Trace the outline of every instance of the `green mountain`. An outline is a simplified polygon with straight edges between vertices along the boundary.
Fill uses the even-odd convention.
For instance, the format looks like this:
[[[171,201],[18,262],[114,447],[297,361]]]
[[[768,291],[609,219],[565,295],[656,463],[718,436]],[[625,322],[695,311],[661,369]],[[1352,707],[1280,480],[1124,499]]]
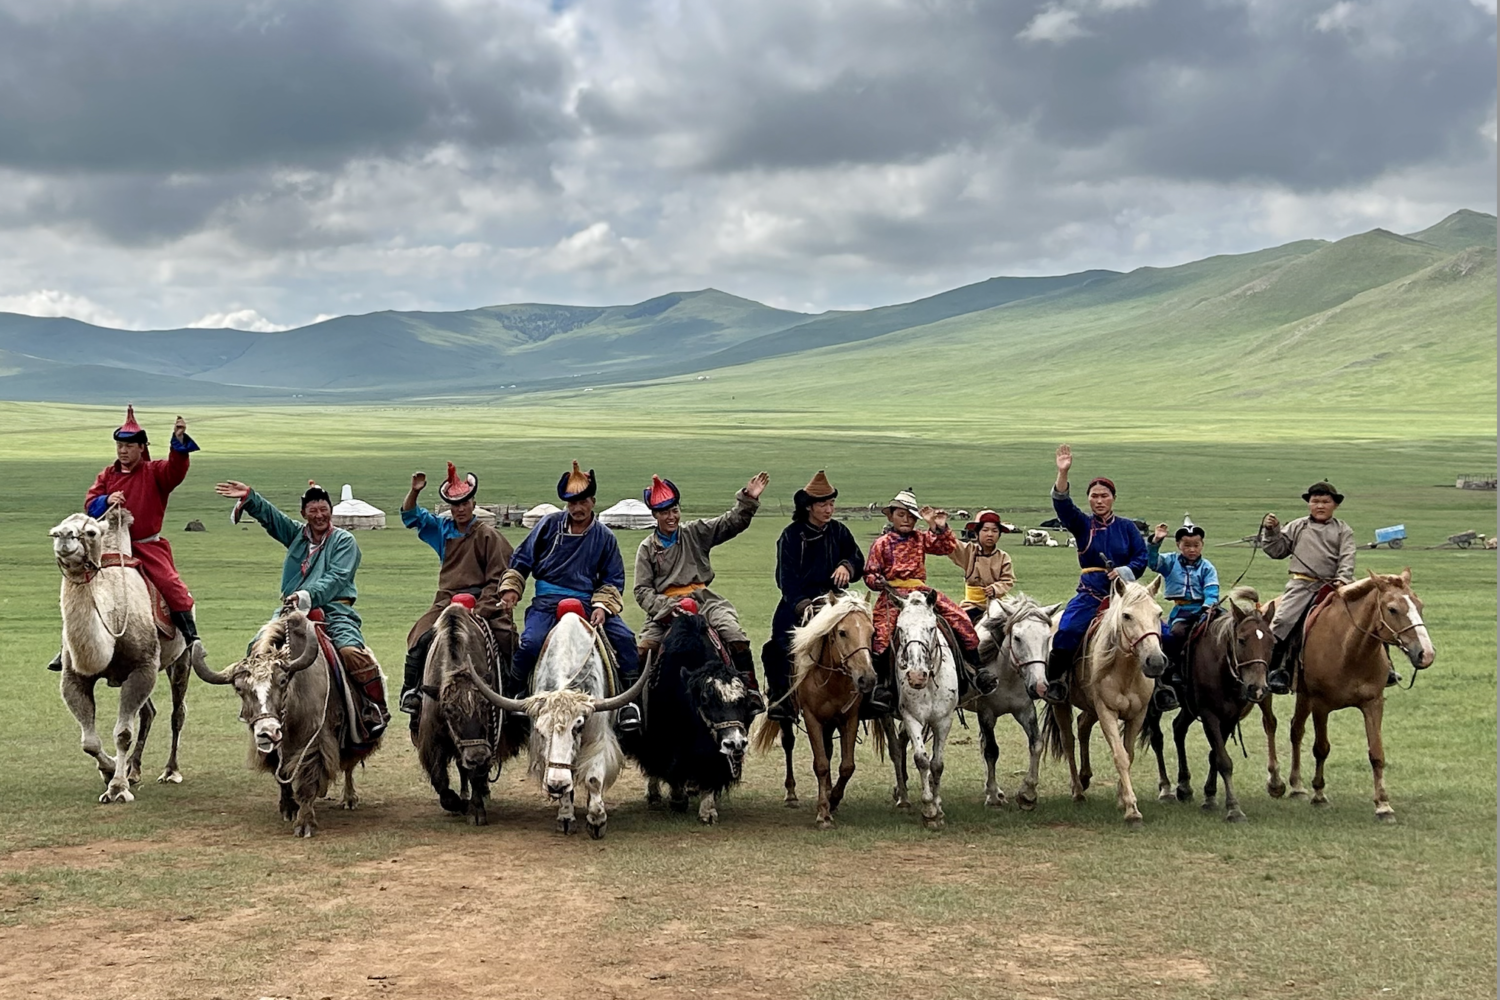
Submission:
[[[1400,413],[1419,408],[1493,426],[1495,397],[1495,217],[1464,210],[1419,233],[1404,236],[1378,229],[1337,241],[1306,240],[1247,254],[1217,256],[1172,267],[1033,278],[996,278],[913,302],[863,311],[809,315],[779,310],[714,290],[670,294],[629,306],[504,305],[453,313],[390,312],[340,318],[285,333],[191,330],[122,333],[73,321],[0,315],[0,399],[219,402],[410,400],[468,402],[527,397],[549,406],[586,389],[589,407],[645,405],[702,416],[726,408],[725,394],[764,415],[824,413],[830,421],[880,413],[882,383],[899,394],[899,412],[940,420],[1000,419],[1004,427],[1045,426],[1056,408],[1098,407],[1124,426],[1138,407],[1181,409],[1184,420],[1232,422],[1270,411],[1295,421],[1357,406],[1377,420],[1381,405]]]

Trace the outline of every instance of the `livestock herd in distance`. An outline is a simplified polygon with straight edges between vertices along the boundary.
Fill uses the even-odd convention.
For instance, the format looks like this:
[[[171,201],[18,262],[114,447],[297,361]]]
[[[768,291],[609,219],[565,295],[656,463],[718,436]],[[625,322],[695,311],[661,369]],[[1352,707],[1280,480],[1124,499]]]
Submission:
[[[1142,822],[1129,774],[1136,746],[1150,742],[1157,755],[1160,800],[1193,798],[1183,741],[1195,717],[1212,747],[1203,809],[1218,809],[1217,780],[1224,779],[1224,818],[1243,821],[1225,738],[1258,704],[1268,737],[1268,793],[1309,796],[1301,777],[1301,743],[1308,718],[1316,728],[1311,802],[1323,805],[1329,711],[1357,706],[1366,716],[1378,819],[1395,818],[1384,788],[1379,723],[1390,647],[1400,647],[1419,670],[1435,657],[1407,571],[1398,575],[1371,574],[1332,595],[1346,610],[1308,623],[1291,730],[1293,759],[1288,781],[1281,780],[1275,749],[1276,722],[1265,683],[1270,647],[1269,611],[1250,588],[1237,588],[1188,654],[1189,695],[1173,726],[1180,770],[1175,787],[1166,776],[1160,719],[1151,707],[1152,679],[1164,666],[1157,587],[1120,580],[1080,659],[1068,704],[1049,706],[1040,724],[1034,700],[1046,687],[1043,669],[1061,606],[1043,607],[1021,593],[992,601],[978,625],[983,659],[1001,683],[963,703],[979,718],[986,771],[984,803],[1000,807],[1009,801],[996,782],[996,719],[1011,714],[1025,732],[1030,762],[1014,800],[1023,811],[1036,807],[1039,760],[1047,748],[1069,762],[1072,797],[1081,801],[1092,776],[1087,738],[1099,722],[1118,773],[1117,801],[1128,824]],[[483,826],[489,785],[505,762],[525,751],[542,790],[557,804],[557,829],[573,833],[577,792],[585,798],[585,828],[596,839],[607,831],[606,794],[630,755],[648,779],[648,800],[684,812],[697,794],[701,822],[715,823],[723,793],[740,781],[748,748],[784,747],[786,805],[798,805],[793,764],[794,726],[756,719],[766,706],[721,654],[701,615],[676,614],[660,651],[632,689],[612,694],[595,631],[582,616],[564,615],[536,666],[534,695],[521,701],[501,695],[494,642],[462,603],[441,613],[428,659],[415,743],[443,809]],[[61,690],[106,784],[100,802],[130,802],[156,712],[151,697],[159,670],[168,676],[172,698],[171,752],[158,782],[182,782],[177,759],[189,673],[236,690],[252,739],[251,760],[277,781],[281,813],[299,837],[317,831],[315,805],[343,774],[342,807],[358,805],[352,770],[379,746],[341,740],[353,711],[309,615],[289,608],[260,631],[246,657],[220,672],[209,669],[201,647],[160,633],[145,582],[130,563],[129,512],[116,506],[101,520],[75,514],[51,531],[62,581],[63,641],[70,655]],[[855,593],[835,590],[819,603],[795,633],[792,693],[811,747],[818,789],[817,826],[829,828],[852,774],[862,698],[873,682],[871,603]],[[892,756],[896,807],[909,808],[906,753],[910,748],[919,777],[921,820],[932,830],[943,826],[941,787],[948,730],[959,706],[957,660],[942,636],[928,596],[918,592],[900,598],[893,660],[899,697],[897,714],[866,721],[876,747]],[[93,688],[101,677],[121,689],[111,755],[95,729]],[[613,725],[615,711],[640,696],[645,724],[622,742]],[[842,745],[837,774],[830,764],[835,737]]]

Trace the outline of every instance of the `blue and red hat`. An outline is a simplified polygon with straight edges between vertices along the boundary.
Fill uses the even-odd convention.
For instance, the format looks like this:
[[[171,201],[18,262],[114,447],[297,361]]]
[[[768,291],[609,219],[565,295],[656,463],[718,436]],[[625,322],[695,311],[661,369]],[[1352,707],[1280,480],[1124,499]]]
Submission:
[[[654,511],[664,511],[680,504],[680,490],[669,480],[665,480],[653,474],[651,485],[643,491],[643,500],[647,507]]]
[[[477,490],[477,477],[472,473],[467,473],[463,478],[459,478],[455,465],[448,461],[447,466],[447,478],[439,487],[439,495],[446,503],[453,504],[465,502],[473,498]]]
[[[116,441],[139,444],[144,446],[148,444],[147,432],[137,423],[133,410],[133,405],[128,405],[126,419],[124,423],[114,431],[113,437]]]

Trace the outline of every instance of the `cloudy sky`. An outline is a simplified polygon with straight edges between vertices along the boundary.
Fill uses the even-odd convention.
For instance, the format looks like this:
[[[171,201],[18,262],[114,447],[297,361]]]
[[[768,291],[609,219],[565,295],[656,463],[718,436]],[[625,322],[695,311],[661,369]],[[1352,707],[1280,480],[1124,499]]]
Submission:
[[[1462,207],[1494,212],[1496,176],[1496,0],[440,0],[0,0],[0,309],[134,327],[224,325],[271,330],[337,314],[385,309],[453,309],[516,301],[618,303],[706,285],[793,309],[855,308],[906,300],[990,276],[1168,264],[1313,236],[1335,238],[1374,227],[1417,230]]]

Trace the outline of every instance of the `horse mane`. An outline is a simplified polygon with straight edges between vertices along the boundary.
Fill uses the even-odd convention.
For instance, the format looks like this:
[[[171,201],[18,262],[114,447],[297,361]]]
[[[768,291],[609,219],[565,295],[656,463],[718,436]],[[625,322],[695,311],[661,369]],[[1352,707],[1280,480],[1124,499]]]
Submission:
[[[1123,614],[1126,608],[1145,602],[1155,606],[1160,614],[1160,609],[1150,591],[1142,584],[1132,581],[1126,583],[1123,593],[1112,595],[1109,604],[1100,617],[1088,655],[1089,672],[1091,676],[1097,673],[1119,654],[1118,638],[1123,631]]]
[[[794,660],[794,669],[788,690],[795,690],[817,663],[824,641],[847,615],[857,610],[869,611],[869,604],[857,594],[846,592],[841,596],[833,599],[824,604],[807,624],[793,628],[791,648]]]
[[[1379,588],[1384,581],[1379,575],[1372,575],[1338,588],[1337,592],[1340,597],[1346,600],[1353,600],[1362,598],[1370,592]]]

